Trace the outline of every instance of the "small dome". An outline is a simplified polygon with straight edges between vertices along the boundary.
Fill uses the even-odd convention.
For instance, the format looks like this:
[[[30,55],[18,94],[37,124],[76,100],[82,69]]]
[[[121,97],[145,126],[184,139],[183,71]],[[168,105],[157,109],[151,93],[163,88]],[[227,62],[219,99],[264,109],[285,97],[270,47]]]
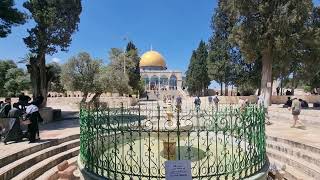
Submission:
[[[166,64],[164,59],[160,53],[151,50],[145,53],[141,56],[140,65],[140,67],[158,67],[162,69],[166,69]]]

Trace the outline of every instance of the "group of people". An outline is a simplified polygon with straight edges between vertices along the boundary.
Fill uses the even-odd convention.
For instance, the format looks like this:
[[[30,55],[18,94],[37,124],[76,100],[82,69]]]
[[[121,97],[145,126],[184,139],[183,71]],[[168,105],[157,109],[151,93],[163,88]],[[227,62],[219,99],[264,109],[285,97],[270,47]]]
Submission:
[[[214,105],[216,111],[218,111],[218,106],[220,99],[218,97],[219,93],[217,91],[216,94],[212,97],[213,96],[208,96],[208,101],[210,106],[213,106]],[[197,96],[194,101],[194,104],[197,111],[200,110],[201,102],[201,100],[199,96]]]
[[[29,143],[33,143],[40,139],[39,134],[39,130],[38,123],[43,121],[39,112],[39,109],[44,99],[42,96],[36,97],[31,103],[31,97],[20,94],[18,102],[12,104],[11,98],[5,98],[5,102],[0,105],[0,119],[2,120],[2,124],[0,120],[0,134],[4,134],[4,138],[3,142],[5,143],[12,141],[18,142],[25,138],[29,138]],[[23,133],[21,125],[27,125],[28,129],[26,133]]]
[[[308,102],[302,99],[298,99],[299,103],[300,101],[301,107],[302,108],[309,108]],[[287,101],[286,102],[283,106],[285,108],[291,107],[292,105],[293,98],[292,100],[291,97],[288,97]]]
[[[283,95],[282,92],[282,91],[279,86],[278,88],[277,86],[276,90],[277,96],[282,95]],[[291,95],[293,95],[292,91],[288,90],[286,90],[285,94],[286,96]],[[281,91],[281,92],[280,93],[280,91]]]

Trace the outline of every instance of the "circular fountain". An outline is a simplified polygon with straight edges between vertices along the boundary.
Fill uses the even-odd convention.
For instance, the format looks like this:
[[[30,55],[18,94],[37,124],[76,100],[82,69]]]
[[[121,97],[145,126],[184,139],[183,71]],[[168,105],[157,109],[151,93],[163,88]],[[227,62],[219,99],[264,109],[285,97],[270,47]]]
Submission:
[[[80,113],[81,144],[80,149],[79,164],[83,172],[92,178],[99,179],[164,179],[165,175],[164,163],[168,160],[190,160],[193,179],[238,179],[251,178],[256,179],[263,178],[267,173],[261,173],[268,165],[265,150],[264,119],[264,111],[258,107],[251,106],[241,111],[237,108],[229,108],[216,112],[210,111],[210,107],[199,111],[191,109],[183,111],[164,110],[160,106],[145,108],[141,107],[133,108],[126,108],[122,107],[114,108],[95,106],[82,106]]]

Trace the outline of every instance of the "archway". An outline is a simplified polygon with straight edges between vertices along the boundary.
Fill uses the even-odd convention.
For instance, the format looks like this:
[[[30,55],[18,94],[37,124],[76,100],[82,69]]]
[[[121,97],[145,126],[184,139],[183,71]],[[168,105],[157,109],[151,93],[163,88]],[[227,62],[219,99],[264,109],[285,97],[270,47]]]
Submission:
[[[150,81],[148,76],[146,75],[144,75],[143,78],[144,85],[146,90],[147,90],[151,87],[149,87],[149,83]]]
[[[171,75],[170,77],[169,84],[169,89],[175,90],[176,88],[177,90],[177,77],[175,75]]]
[[[163,74],[160,78],[160,87],[163,91],[166,87],[167,89],[168,81],[168,77],[164,75]]]
[[[159,77],[155,75],[153,75],[150,80],[150,89],[152,90],[156,90],[159,86]]]

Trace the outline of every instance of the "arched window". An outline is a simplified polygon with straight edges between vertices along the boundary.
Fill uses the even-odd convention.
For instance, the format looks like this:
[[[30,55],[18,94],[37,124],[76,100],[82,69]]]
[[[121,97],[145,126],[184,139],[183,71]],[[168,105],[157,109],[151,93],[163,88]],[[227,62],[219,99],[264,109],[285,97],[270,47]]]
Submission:
[[[175,89],[177,86],[177,77],[175,75],[171,75],[170,77],[169,84],[169,88],[171,89]]]
[[[160,86],[163,87],[167,86],[168,84],[168,77],[164,75],[163,74],[160,78]]]
[[[143,79],[145,85],[149,85],[149,78],[146,74],[145,76],[144,74]]]
[[[153,89],[157,89],[158,87],[159,81],[159,77],[155,75],[151,77],[150,82],[150,88]]]

